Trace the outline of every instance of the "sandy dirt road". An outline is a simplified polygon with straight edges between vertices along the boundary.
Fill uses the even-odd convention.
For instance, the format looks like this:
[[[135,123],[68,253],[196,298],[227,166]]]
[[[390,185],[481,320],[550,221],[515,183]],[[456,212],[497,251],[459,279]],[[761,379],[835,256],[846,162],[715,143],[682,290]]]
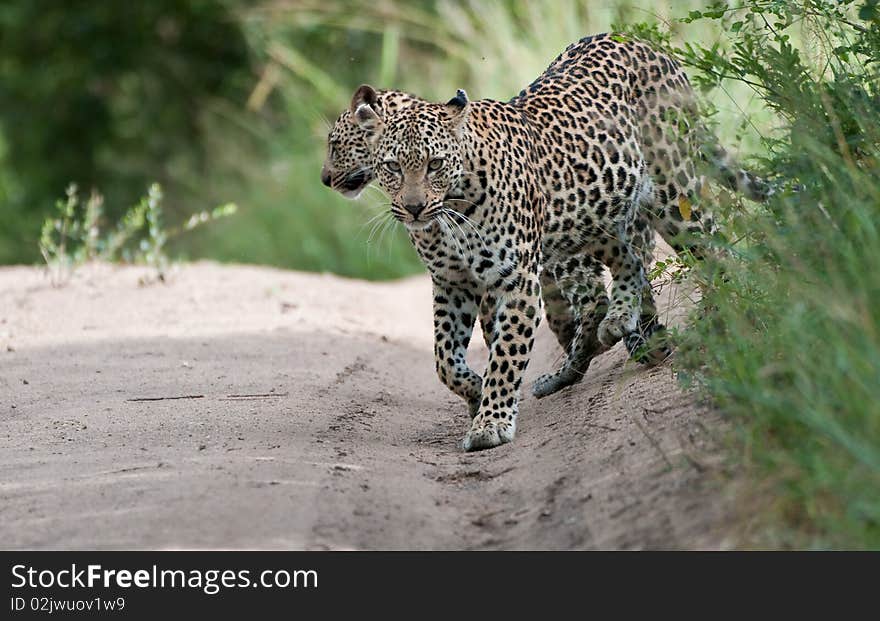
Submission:
[[[465,455],[459,445],[469,423],[464,404],[442,386],[434,375],[431,348],[430,286],[426,277],[377,284],[261,268],[198,263],[177,267],[167,284],[138,285],[146,269],[88,265],[65,288],[53,289],[39,269],[0,268],[0,547],[86,549],[98,548],[471,549],[719,548],[729,546],[729,505],[719,483],[718,417],[676,387],[670,363],[649,370],[627,362],[621,344],[597,359],[581,384],[539,401],[528,395],[522,401],[516,442],[493,450]],[[528,375],[528,382],[557,363],[561,352],[543,324]],[[476,334],[470,353],[475,369],[484,364],[485,352]]]

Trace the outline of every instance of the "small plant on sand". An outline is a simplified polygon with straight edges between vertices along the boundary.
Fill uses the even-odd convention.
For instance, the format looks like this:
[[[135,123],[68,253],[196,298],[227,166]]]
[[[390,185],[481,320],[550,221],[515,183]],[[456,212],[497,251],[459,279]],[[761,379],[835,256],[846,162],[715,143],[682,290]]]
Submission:
[[[238,207],[230,202],[208,211],[202,211],[192,215],[180,226],[168,229],[163,227],[162,192],[160,185],[155,183],[150,186],[146,196],[126,212],[110,230],[104,233],[101,228],[103,213],[103,197],[93,190],[84,204],[80,201],[77,187],[74,183],[67,187],[65,199],[56,202],[56,215],[45,220],[41,232],[39,246],[53,287],[67,283],[77,268],[87,262],[94,260],[144,264],[154,269],[158,280],[164,280],[169,260],[165,248],[169,239],[208,223],[235,214]]]

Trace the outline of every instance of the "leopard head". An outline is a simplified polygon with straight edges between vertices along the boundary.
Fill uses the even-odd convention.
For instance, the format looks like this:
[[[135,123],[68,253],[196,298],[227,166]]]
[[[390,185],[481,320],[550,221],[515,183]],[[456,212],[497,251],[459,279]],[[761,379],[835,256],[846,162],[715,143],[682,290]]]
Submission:
[[[378,182],[391,198],[391,214],[413,231],[427,227],[442,214],[444,197],[457,184],[463,173],[462,143],[470,110],[470,105],[466,93],[460,90],[447,104],[417,103],[382,118],[366,103],[360,104],[354,111],[355,122],[363,130],[372,149],[373,168]]]
[[[321,172],[322,183],[348,198],[357,198],[366,187],[374,178],[370,148],[365,132],[360,128],[355,120],[354,112],[360,106],[367,106],[379,117],[380,111],[378,93],[369,85],[363,85],[356,91],[349,108],[338,117],[329,132],[327,144],[327,153]]]
[[[371,147],[364,132],[359,127],[354,118],[354,112],[361,105],[367,105],[380,117],[389,114],[422,100],[406,92],[393,90],[377,90],[367,85],[362,85],[355,93],[348,108],[336,120],[329,133],[327,141],[327,152],[321,173],[322,183],[349,198],[357,198],[375,177],[372,166]]]

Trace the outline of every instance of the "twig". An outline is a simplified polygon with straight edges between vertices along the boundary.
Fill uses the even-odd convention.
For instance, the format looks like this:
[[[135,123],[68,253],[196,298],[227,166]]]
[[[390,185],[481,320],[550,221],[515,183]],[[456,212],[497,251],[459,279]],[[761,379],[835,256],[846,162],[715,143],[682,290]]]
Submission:
[[[172,400],[195,399],[199,399],[204,398],[204,395],[184,395],[182,396],[175,396],[153,397],[140,397],[136,398],[126,399],[126,401],[131,402],[148,402],[153,401]]]
[[[287,397],[289,393],[259,393],[255,394],[233,394],[219,400],[251,400],[269,398],[274,398]]]

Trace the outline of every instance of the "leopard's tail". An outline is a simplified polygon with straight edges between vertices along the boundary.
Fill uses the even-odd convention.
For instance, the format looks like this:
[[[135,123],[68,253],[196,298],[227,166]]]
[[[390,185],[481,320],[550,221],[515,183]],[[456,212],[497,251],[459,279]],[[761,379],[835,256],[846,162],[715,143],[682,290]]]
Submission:
[[[717,138],[704,126],[698,133],[700,137],[700,156],[707,165],[708,174],[730,189],[741,194],[747,198],[759,202],[765,202],[780,190],[780,183],[768,180],[754,173],[743,168],[735,158],[722,146]]]

